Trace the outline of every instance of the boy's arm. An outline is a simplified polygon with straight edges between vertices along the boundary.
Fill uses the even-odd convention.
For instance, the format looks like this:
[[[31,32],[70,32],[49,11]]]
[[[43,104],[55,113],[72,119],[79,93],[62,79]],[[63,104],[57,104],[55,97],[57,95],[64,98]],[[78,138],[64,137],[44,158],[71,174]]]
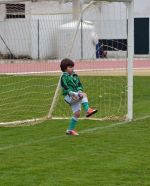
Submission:
[[[79,76],[77,76],[78,84],[77,90],[79,91],[83,91],[83,87],[81,82],[79,78]]]
[[[77,93],[72,91],[71,87],[70,89],[67,83],[67,77],[66,76],[62,76],[61,79],[61,85],[62,87],[68,95],[73,96],[77,96]]]
[[[68,95],[70,91],[71,91],[67,84],[66,77],[67,79],[67,77],[63,75],[61,78],[61,85],[62,87],[66,92]]]

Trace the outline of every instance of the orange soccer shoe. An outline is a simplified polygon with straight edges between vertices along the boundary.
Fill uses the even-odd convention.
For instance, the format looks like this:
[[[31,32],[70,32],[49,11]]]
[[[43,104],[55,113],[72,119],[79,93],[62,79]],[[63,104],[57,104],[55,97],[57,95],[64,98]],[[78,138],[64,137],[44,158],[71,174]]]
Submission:
[[[66,135],[78,136],[79,134],[74,130],[67,130],[66,133]]]
[[[95,109],[89,108],[87,112],[86,118],[87,117],[89,117],[97,112],[97,110]]]

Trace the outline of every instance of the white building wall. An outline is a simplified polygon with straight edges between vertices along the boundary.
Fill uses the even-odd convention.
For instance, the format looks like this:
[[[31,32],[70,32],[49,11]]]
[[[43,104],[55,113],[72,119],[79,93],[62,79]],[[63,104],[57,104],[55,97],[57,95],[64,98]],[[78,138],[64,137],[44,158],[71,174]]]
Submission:
[[[5,12],[5,5],[3,4],[1,5],[0,6],[0,21],[3,21],[5,18],[6,13]]]
[[[56,2],[54,6],[51,2],[42,2],[36,3],[26,2],[26,19],[5,19],[6,15],[5,10],[5,4],[0,5],[0,11],[1,9],[0,18],[0,33],[2,40],[0,37],[0,52],[3,54],[10,54],[8,47],[12,53],[16,56],[26,56],[26,57],[30,56],[35,59],[41,59],[45,58],[46,59],[58,57],[57,40],[56,35],[57,37],[58,28],[63,24],[72,20],[71,14],[66,14],[62,15],[57,13],[59,11],[60,13],[60,8]],[[5,45],[4,42],[2,42],[5,41]]]
[[[57,38],[58,31],[61,25],[71,20],[71,18],[69,18],[69,15],[67,16],[62,17],[62,15],[52,15],[50,16],[32,16],[31,19],[31,54],[32,58],[36,58],[43,59],[43,58],[47,59],[52,58],[56,58],[58,57],[58,53]]]
[[[4,4],[0,5],[0,11],[1,9],[0,18],[0,52],[5,55],[6,54],[10,54],[9,50],[16,56],[20,55],[23,56],[30,56],[31,52],[30,41],[31,40],[30,31],[31,24],[30,23],[30,2],[27,2],[26,5],[26,19],[6,19],[6,13],[5,6]]]
[[[56,34],[59,26],[71,20],[72,16],[69,14],[63,16],[61,15],[51,15],[60,12],[71,12],[71,4],[65,4],[61,6],[56,2],[51,2],[45,1],[34,3],[26,2],[26,19],[17,19],[5,20],[5,8],[4,4],[0,4],[0,33],[3,38],[11,50],[15,55],[28,55],[34,58],[41,58],[52,58],[58,56],[58,50]],[[127,37],[126,30],[126,8],[124,3],[115,3],[115,8],[113,3],[104,3],[103,6],[99,6],[96,10],[94,6],[94,9],[87,10],[82,19],[89,20],[94,21],[94,22],[99,39],[124,39]],[[141,4],[141,0],[135,0],[135,17],[150,17],[150,5],[149,0],[142,0],[142,7]],[[0,38],[0,53],[8,53],[8,50],[4,44]],[[39,32],[38,29],[38,22],[39,24]]]
[[[150,17],[150,0],[134,0],[134,13],[135,17]]]
[[[127,21],[126,23],[127,16],[126,11],[126,7],[124,3],[101,3],[100,7],[97,7],[97,9],[94,5],[93,8],[86,11],[85,15],[85,19],[94,21],[98,36],[101,39],[123,39],[127,38],[126,27]]]
[[[13,54],[18,55],[30,55],[30,22],[26,20],[8,20],[4,22],[3,27],[4,25],[3,32],[3,38],[5,41],[7,45]],[[5,46],[5,52],[8,53],[8,50]]]

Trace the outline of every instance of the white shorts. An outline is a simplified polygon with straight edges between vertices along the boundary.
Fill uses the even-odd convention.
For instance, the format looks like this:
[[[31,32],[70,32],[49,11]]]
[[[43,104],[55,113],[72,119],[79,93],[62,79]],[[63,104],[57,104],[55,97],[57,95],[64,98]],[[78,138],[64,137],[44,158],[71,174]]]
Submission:
[[[71,106],[73,113],[74,113],[81,110],[81,104],[82,100],[79,98],[76,100],[74,100],[71,96],[67,95],[64,97],[64,100]]]

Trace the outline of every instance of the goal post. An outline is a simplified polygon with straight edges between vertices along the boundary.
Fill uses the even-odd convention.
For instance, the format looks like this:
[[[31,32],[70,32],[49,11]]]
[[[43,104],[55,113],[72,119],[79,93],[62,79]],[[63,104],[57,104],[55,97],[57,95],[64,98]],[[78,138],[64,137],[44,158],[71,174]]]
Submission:
[[[0,126],[24,124],[41,122],[48,119],[68,119],[72,114],[71,110],[68,105],[64,102],[60,87],[60,78],[62,73],[60,70],[60,61],[64,58],[71,58],[75,63],[75,72],[79,75],[85,91],[88,95],[90,106],[98,109],[99,112],[90,118],[96,120],[133,120],[133,39],[133,21],[133,9],[134,1],[128,0],[106,0],[104,1],[91,1],[79,7],[79,4],[75,4],[81,11],[80,15],[77,14],[73,16],[70,12],[74,3],[68,2],[60,11],[60,6],[58,2],[54,4],[50,1],[39,2],[35,3],[30,1],[14,1],[12,6],[5,6],[7,3],[12,5],[9,1],[0,3],[0,7],[3,11],[3,15],[0,14],[0,94],[1,98],[0,103]],[[53,5],[56,12],[48,13],[51,9],[48,9]],[[85,114],[82,110],[81,115],[81,119],[85,119]],[[9,14],[7,18],[4,16],[4,12]]]
[[[132,120],[133,118],[133,63],[134,47],[134,0],[130,0],[132,1],[128,2],[127,7],[128,5],[128,105],[127,118],[128,120]]]
[[[127,7],[128,11],[127,20],[127,113],[125,119],[131,121],[133,118],[133,62],[134,44],[134,34],[133,36],[134,30],[134,0],[129,0],[125,1],[121,0],[108,0],[108,2],[124,2]],[[70,57],[71,53],[71,52],[73,49],[73,45],[75,42],[75,38],[76,40],[78,30],[81,30],[82,33],[82,17],[85,11],[93,4],[95,4],[96,1],[91,1],[82,11],[79,18],[78,23],[76,26],[76,30],[75,31],[72,39],[72,43],[70,45],[69,51],[67,56],[65,57]],[[59,81],[55,94],[53,102],[51,109],[50,107],[49,117],[51,117],[53,108],[54,106],[56,95],[58,95],[59,90],[60,86],[60,82]],[[81,57],[82,59],[82,54]]]
[[[127,27],[128,28],[127,35],[127,56],[127,83],[127,100],[128,98],[127,105],[127,113],[125,118],[128,120],[132,120],[133,116],[133,1],[107,1],[110,2],[126,2],[127,10],[128,8]],[[82,18],[85,11],[93,4],[95,4],[96,1],[91,1],[82,11],[78,22],[76,25],[76,29],[74,33],[71,41],[72,41],[70,45],[69,46],[69,53],[67,53],[66,57],[70,56],[73,58],[71,55],[71,52],[76,50],[73,49],[75,49],[73,45],[75,45],[76,41],[75,41],[78,36],[78,31],[82,32]],[[55,95],[57,95],[59,88],[58,88]],[[55,102],[55,98],[53,101]],[[83,52],[84,51],[80,52],[83,53]],[[82,54],[81,57],[82,59]],[[52,107],[51,110],[53,109]],[[108,118],[110,117],[105,117]],[[83,39],[82,37],[81,39]],[[109,45],[108,47],[110,47]],[[82,46],[81,47],[82,49]]]

